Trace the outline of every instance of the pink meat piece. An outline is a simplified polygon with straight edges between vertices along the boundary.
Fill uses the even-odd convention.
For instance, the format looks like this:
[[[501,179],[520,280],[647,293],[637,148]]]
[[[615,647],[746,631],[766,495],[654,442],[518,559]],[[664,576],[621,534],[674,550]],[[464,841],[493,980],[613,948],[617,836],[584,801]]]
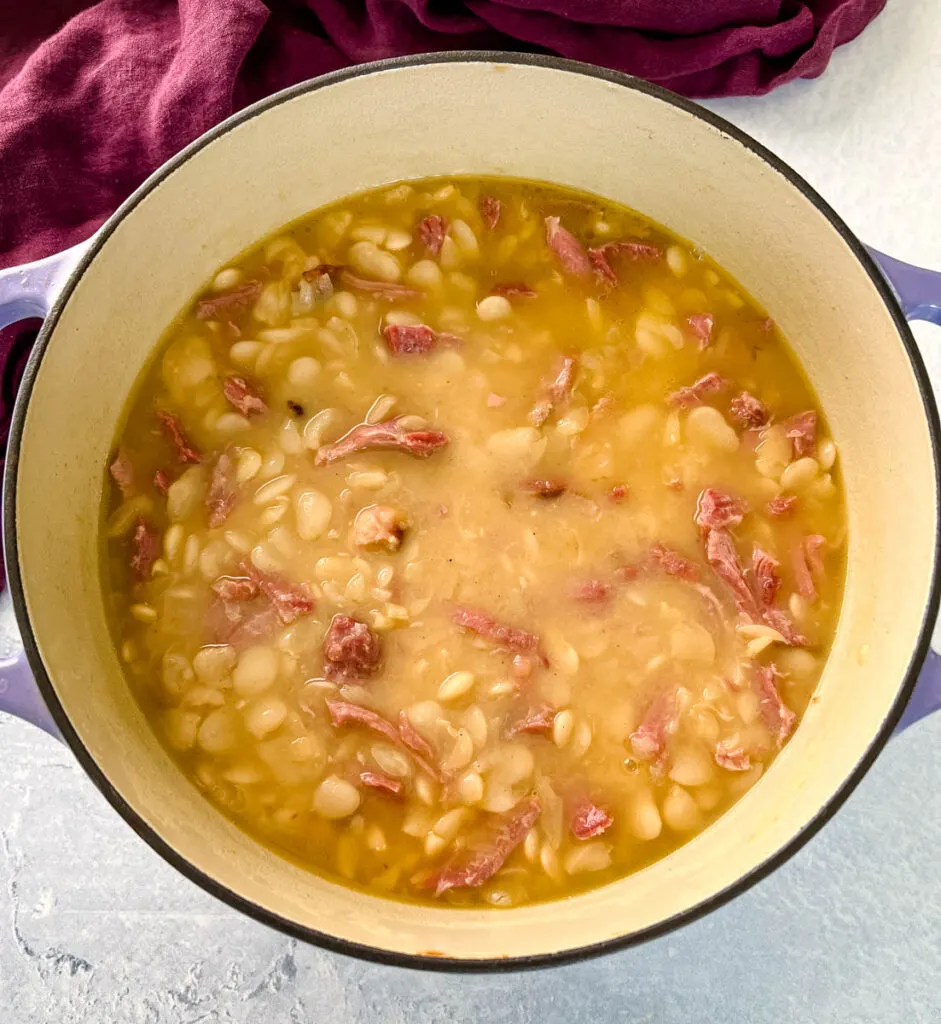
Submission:
[[[502,205],[501,201],[491,196],[485,195],[480,197],[479,206],[481,215],[489,230],[493,230],[496,228],[501,216],[502,210]]]
[[[588,249],[588,255],[595,271],[608,284],[614,285],[618,284],[618,277],[611,265],[610,258],[615,256],[624,257],[633,261],[658,261],[663,256],[663,251],[658,246],[638,241],[618,241],[606,243],[599,247]]]
[[[773,666],[758,665],[755,671],[755,675],[759,697],[759,710],[764,723],[775,740],[778,750],[782,747],[784,742],[794,728],[798,716],[784,704],[777,687],[777,673]]]
[[[548,393],[554,403],[561,404],[569,400],[574,389],[575,381],[578,370],[578,362],[576,358],[567,356],[562,358],[556,375],[548,386]]]
[[[438,340],[436,332],[424,324],[416,325],[388,325],[384,327],[382,333],[389,351],[394,355],[403,355],[426,354],[435,348]]]
[[[150,578],[153,565],[158,556],[160,546],[158,532],[142,518],[137,521],[132,538],[132,553],[130,564],[132,570],[136,576],[143,580]]]
[[[542,426],[548,419],[552,412],[553,408],[552,402],[547,398],[541,398],[535,404],[529,414],[528,418],[532,425],[538,427]]]
[[[316,299],[324,300],[332,296],[335,290],[331,274],[339,274],[343,268],[337,265],[320,264],[316,267],[306,271],[302,275],[312,286],[313,294]]]
[[[791,646],[809,646],[809,639],[800,632],[785,611],[775,608],[768,608],[764,610],[763,617],[764,622],[772,628],[778,631],[784,638],[786,643]]]
[[[608,496],[611,501],[616,502],[620,502],[628,496],[628,488],[622,485],[616,485],[610,489]]]
[[[511,738],[523,733],[547,735],[551,733],[555,715],[554,711],[547,705],[541,705],[526,709],[524,713],[513,722],[508,724],[505,730],[505,738]]]
[[[243,601],[227,600],[217,597],[210,605],[205,618],[206,631],[212,642],[230,644],[239,651],[271,636],[282,624],[274,607],[266,600]]]
[[[324,673],[327,678],[343,681],[371,676],[379,669],[382,654],[379,636],[370,629],[366,623],[345,615],[334,615],[323,641],[323,651],[325,662]]]
[[[201,300],[198,304],[196,314],[198,319],[204,320],[215,319],[226,319],[247,309],[260,295],[263,287],[260,281],[252,280],[214,297]]]
[[[531,479],[522,481],[520,485],[521,489],[526,492],[535,496],[548,499],[558,497],[565,493],[568,488],[566,481],[554,479]]]
[[[136,491],[133,466],[129,456],[123,447],[119,447],[115,457],[109,468],[110,475],[117,485],[124,500],[134,496]]]
[[[155,473],[153,479],[153,485],[161,494],[166,494],[171,483],[168,473],[162,469],[158,469]]]
[[[700,351],[704,350],[712,344],[712,335],[715,321],[713,315],[708,313],[701,313],[689,316],[686,321],[689,330],[693,337],[697,340]]]
[[[372,280],[359,277],[348,270],[343,269],[340,274],[341,283],[351,290],[373,295],[378,298],[390,301],[402,301],[421,298],[425,295],[421,290],[397,283]]]
[[[489,815],[490,824],[464,848],[454,853],[437,872],[432,875],[426,885],[434,890],[437,897],[451,888],[480,886],[496,874],[509,856],[524,839],[538,819],[542,809],[539,799],[533,796],[521,801],[509,811],[500,815]]]
[[[596,274],[604,281],[612,286],[617,285],[618,279],[616,274],[608,261],[604,246],[601,247],[594,247],[587,250],[589,259]]]
[[[817,598],[817,593],[813,577],[808,564],[806,551],[803,539],[795,544],[792,554],[792,562],[795,584],[798,593],[809,602],[814,602]]]
[[[400,741],[399,735],[393,724],[376,712],[348,701],[327,699],[325,703],[333,724],[338,727],[350,724],[363,726],[388,739],[394,744],[398,745]]]
[[[713,528],[708,531],[706,542],[707,559],[718,577],[724,582],[730,591],[740,612],[746,615],[753,621],[758,621],[761,617],[757,602],[747,580],[730,534],[723,528]]]
[[[653,563],[669,575],[692,582],[697,582],[701,575],[699,566],[694,562],[662,544],[657,543],[650,548],[650,558]]]
[[[504,297],[510,300],[521,298],[533,298],[538,295],[537,291],[524,284],[523,283],[510,283],[496,284],[491,290],[491,294]]]
[[[773,606],[782,582],[778,574],[779,562],[756,543],[753,548],[752,559],[752,567],[757,595],[759,603],[767,607]]]
[[[250,563],[242,563],[240,571],[254,582],[274,607],[282,623],[288,625],[312,611],[314,607],[314,601],[304,588],[275,573],[263,572]]]
[[[804,538],[803,544],[809,569],[814,579],[819,582],[825,578],[826,573],[824,556],[829,544],[823,535],[809,535]]]
[[[236,502],[238,495],[236,476],[236,467],[234,461],[228,452],[222,452],[213,467],[206,499],[206,506],[208,514],[208,523],[211,528],[219,527],[226,521]]]
[[[573,586],[571,592],[574,599],[589,604],[604,604],[610,599],[612,590],[610,585],[599,579],[588,579],[577,583]]]
[[[748,506],[744,500],[713,488],[704,488],[698,497],[694,521],[701,529],[725,529],[739,525],[748,511]]]
[[[450,439],[443,432],[427,430],[409,431],[401,428],[402,416],[393,419],[372,424],[360,423],[335,443],[320,446],[315,457],[315,466],[327,465],[356,453],[372,449],[398,450],[417,458],[426,458],[447,445]]]
[[[507,401],[505,397],[492,392],[488,394],[486,401],[487,408],[499,408],[505,405]]]
[[[690,385],[683,387],[667,396],[667,403],[673,406],[681,408],[690,408],[702,404],[709,396],[721,393],[728,387],[728,381],[716,372],[710,372]]]
[[[417,235],[430,254],[436,256],[440,253],[448,228],[447,222],[440,215],[428,215],[418,222],[417,229]]]
[[[538,652],[541,641],[537,635],[528,631],[502,624],[486,613],[480,610],[462,607],[455,610],[451,619],[460,630],[471,632],[506,650],[519,653]]]
[[[675,694],[671,691],[659,693],[650,703],[638,728],[632,733],[630,738],[632,751],[639,760],[648,761],[659,760],[664,751],[667,730],[675,709]]]
[[[221,576],[213,583],[211,589],[225,602],[240,602],[254,600],[259,594],[259,588],[255,581],[247,577],[239,577]]]
[[[744,771],[749,769],[751,765],[749,754],[740,746],[731,746],[724,741],[720,741],[716,747],[714,758],[716,763],[725,770],[732,771]]]
[[[602,808],[586,798],[579,801],[574,810],[571,822],[571,831],[578,840],[585,840],[602,835],[613,823],[613,818]]]
[[[812,410],[808,410],[792,417],[785,422],[786,436],[792,440],[794,455],[800,457],[813,454],[816,446],[817,413]]]
[[[354,545],[366,549],[382,548],[389,551],[397,551],[407,528],[402,512],[392,506],[372,505],[362,509],[357,513],[352,529],[351,535]]]
[[[176,452],[179,462],[198,464],[201,460],[199,453],[191,446],[177,418],[164,410],[157,410],[156,416]]]
[[[369,771],[365,771],[359,774],[359,780],[364,786],[388,793],[397,796],[401,794],[402,790],[402,785],[401,781],[384,774]]]
[[[743,391],[730,401],[730,417],[743,427],[755,429],[765,426],[770,418],[770,412],[765,405],[747,391]]]
[[[424,738],[412,725],[403,709],[399,714],[398,735],[402,743],[413,753],[424,759],[434,760],[435,754],[431,746]]]
[[[239,376],[228,376],[223,383],[224,396],[237,411],[244,416],[262,415],[267,412],[267,406],[258,389]]]
[[[566,272],[575,276],[587,277],[592,273],[593,265],[583,245],[576,239],[574,235],[561,225],[560,218],[550,216],[545,218],[546,236],[547,243],[559,260],[563,268]]]
[[[780,495],[767,503],[766,508],[767,513],[770,517],[781,518],[788,516],[794,512],[798,503],[798,497],[791,495]]]

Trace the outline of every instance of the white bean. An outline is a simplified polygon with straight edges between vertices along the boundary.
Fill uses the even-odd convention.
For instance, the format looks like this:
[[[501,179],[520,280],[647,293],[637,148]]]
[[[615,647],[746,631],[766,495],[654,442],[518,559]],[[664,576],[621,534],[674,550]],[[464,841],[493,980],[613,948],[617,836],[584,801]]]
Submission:
[[[556,713],[553,722],[552,735],[555,745],[560,748],[564,747],[570,740],[574,732],[575,724],[573,712],[568,709]]]
[[[296,524],[298,534],[302,540],[311,541],[319,539],[326,531],[329,526],[333,512],[332,504],[329,498],[319,490],[310,489],[301,492],[297,497],[295,507]]]
[[[689,831],[696,828],[701,822],[701,814],[695,802],[689,793],[679,785],[673,785],[664,799],[662,810],[663,819],[668,826],[675,831]]]
[[[246,728],[256,737],[260,739],[279,728],[283,724],[288,712],[287,706],[282,700],[272,697],[267,697],[259,700],[249,705],[245,711],[245,720]]]
[[[278,655],[272,648],[260,645],[247,648],[240,656],[232,674],[233,687],[238,694],[249,696],[261,693],[273,684],[278,674],[279,662]]]
[[[230,675],[236,663],[237,657],[236,651],[228,645],[216,645],[204,647],[197,652],[193,659],[193,668],[198,679],[204,684],[218,683]]]
[[[782,473],[780,479],[781,486],[790,491],[800,491],[807,487],[816,479],[820,467],[816,460],[810,457],[803,457],[789,464]]]
[[[705,446],[719,452],[735,452],[739,446],[739,439],[737,434],[718,410],[708,406],[699,406],[689,412],[686,422],[687,432],[691,441]]]
[[[684,786],[700,786],[706,784],[713,778],[714,772],[713,765],[710,759],[703,750],[689,745],[680,749],[674,756],[669,776],[671,780]]]
[[[203,721],[198,731],[197,742],[200,748],[207,753],[214,755],[225,753],[234,746],[237,738],[237,732],[236,723],[232,712],[226,708],[218,708],[210,713]]]
[[[359,806],[361,798],[358,790],[350,783],[334,775],[324,778],[315,791],[312,804],[312,810],[321,816],[330,820],[336,820],[348,817],[354,813]]]
[[[480,320],[487,322],[497,321],[511,316],[513,311],[511,303],[506,297],[498,295],[489,295],[477,303],[477,314]]]
[[[565,870],[569,875],[603,870],[611,865],[611,854],[609,846],[602,842],[595,841],[582,844],[573,848],[566,856],[564,862]]]
[[[628,824],[631,831],[638,839],[649,841],[658,837],[663,829],[660,814],[649,788],[644,787],[635,794],[630,804],[628,816]]]
[[[356,242],[350,246],[348,257],[350,263],[356,271],[368,278],[388,282],[397,282],[401,275],[401,269],[397,260],[390,252],[380,250],[374,242],[364,240]]]
[[[270,505],[274,500],[288,492],[296,483],[296,474],[283,474],[272,479],[258,488],[253,498],[254,504],[261,506]]]
[[[473,686],[476,678],[473,673],[466,671],[459,671],[450,674],[439,686],[437,696],[439,700],[446,702],[456,700],[468,693]]]

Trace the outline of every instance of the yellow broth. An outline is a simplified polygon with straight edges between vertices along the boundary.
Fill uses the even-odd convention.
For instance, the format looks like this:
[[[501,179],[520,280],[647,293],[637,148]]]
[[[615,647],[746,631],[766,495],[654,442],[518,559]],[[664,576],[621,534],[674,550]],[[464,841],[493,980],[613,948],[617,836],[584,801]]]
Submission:
[[[212,802],[257,839],[319,873],[378,894],[445,905],[513,906],[601,885],[670,853],[704,828],[761,778],[811,699],[835,630],[843,585],[844,505],[832,441],[811,389],[768,316],[704,255],[637,214],[594,196],[517,180],[459,178],[404,183],[347,199],[299,221],[225,266],[171,328],[130,401],[106,490],[104,575],[117,645],[139,704],[179,765]],[[413,447],[345,452],[332,444],[364,424],[367,437]]]

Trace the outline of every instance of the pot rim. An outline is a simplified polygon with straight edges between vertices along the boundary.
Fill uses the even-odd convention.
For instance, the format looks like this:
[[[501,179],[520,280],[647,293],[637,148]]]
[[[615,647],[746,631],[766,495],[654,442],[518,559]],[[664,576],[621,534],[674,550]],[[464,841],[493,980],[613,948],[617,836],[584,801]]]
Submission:
[[[174,171],[202,149],[242,123],[296,97],[353,78],[394,69],[451,63],[491,63],[541,67],[595,78],[641,92],[701,119],[756,155],[814,205],[840,235],[868,275],[892,317],[916,378],[930,435],[936,483],[935,507],[941,510],[941,423],[925,365],[894,293],[862,243],[817,191],[785,162],[723,117],[662,87],[624,73],[550,55],[486,51],[458,51],[389,58],[334,71],[275,93],[231,115],[182,149],[151,174],[103,224],[61,290],[44,321],[25,368],[12,415],[3,482],[2,526],[6,569],[12,602],[27,658],[42,697],[69,748],[109,803],[142,840],[189,880],[238,911],[289,936],[340,953],[383,964],[418,969],[472,973],[563,965],[634,946],[697,920],[741,894],[786,862],[834,816],[862,779],[893,732],[909,700],[928,650],[941,599],[941,515],[938,522],[930,591],[916,645],[897,694],[870,746],[812,820],[771,856],[723,890],[651,927],[579,948],[526,956],[466,959],[394,952],[337,937],[289,920],[241,896],[202,871],[168,844],[118,793],[80,739],[58,699],[39,652],[27,610],[19,564],[16,519],[17,481],[22,439],[29,400],[41,363],[61,313],[79,280],[119,224]]]

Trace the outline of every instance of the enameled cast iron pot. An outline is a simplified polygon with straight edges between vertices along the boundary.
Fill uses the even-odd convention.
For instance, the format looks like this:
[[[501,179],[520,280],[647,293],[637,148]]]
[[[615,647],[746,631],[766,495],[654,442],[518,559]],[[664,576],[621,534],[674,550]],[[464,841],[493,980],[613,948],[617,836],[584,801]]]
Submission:
[[[46,316],[16,404],[4,482],[3,526],[7,569],[24,651],[0,667],[0,706],[62,737],[112,805],[150,845],[191,879],[237,908],[292,935],[364,957],[415,966],[517,966],[563,961],[663,933],[741,892],[799,848],[841,805],[896,728],[941,704],[941,660],[927,648],[938,605],[938,416],[906,316],[941,320],[941,277],[868,252],[822,199],[788,167],[734,127],[688,101],[625,76],[551,58],[468,53],[394,60],[331,74],[259,103],[212,130],[155,173],[86,244],[0,276],[0,324],[35,315]],[[125,402],[166,326],[215,268],[288,221],[340,197],[393,180],[454,173],[505,174],[560,183],[603,195],[643,212],[711,253],[779,323],[815,386],[839,446],[849,514],[848,571],[844,605],[832,654],[801,727],[762,781],[708,830],[660,862],[612,885],[557,902],[503,911],[441,909],[387,901],[323,880],[274,855],[231,824],[185,779],[159,744],[131,695],[109,636],[99,578],[98,527],[105,466]]]

